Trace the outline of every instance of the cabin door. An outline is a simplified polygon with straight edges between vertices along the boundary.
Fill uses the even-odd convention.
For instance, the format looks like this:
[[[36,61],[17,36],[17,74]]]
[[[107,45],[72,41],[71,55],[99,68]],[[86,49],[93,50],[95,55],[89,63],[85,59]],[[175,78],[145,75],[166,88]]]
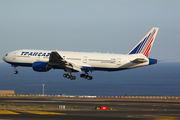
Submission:
[[[13,53],[13,58],[11,59],[15,60],[16,58],[16,53]]]
[[[121,65],[121,58],[117,58],[117,65]]]
[[[87,63],[87,56],[84,56],[83,61],[83,63]]]

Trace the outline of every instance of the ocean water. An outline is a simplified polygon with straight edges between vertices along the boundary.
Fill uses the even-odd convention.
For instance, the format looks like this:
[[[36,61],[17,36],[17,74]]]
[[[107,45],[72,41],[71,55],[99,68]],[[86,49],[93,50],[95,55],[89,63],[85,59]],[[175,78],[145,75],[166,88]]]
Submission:
[[[42,94],[42,84],[45,84],[44,91],[46,95],[63,95],[61,94],[70,95],[85,95],[108,96],[124,96],[125,94],[132,95],[160,96],[168,95],[173,96],[180,96],[180,63],[170,62],[164,62],[149,66],[122,71],[110,72],[102,72],[98,71],[90,73],[89,74],[93,76],[93,80],[90,81],[80,78],[80,73],[72,73],[76,76],[76,80],[72,80],[63,78],[64,70],[51,70],[48,72],[36,72],[30,67],[18,67],[19,74],[13,74],[14,68],[10,65],[4,62],[0,63],[0,90],[15,90],[15,94]]]

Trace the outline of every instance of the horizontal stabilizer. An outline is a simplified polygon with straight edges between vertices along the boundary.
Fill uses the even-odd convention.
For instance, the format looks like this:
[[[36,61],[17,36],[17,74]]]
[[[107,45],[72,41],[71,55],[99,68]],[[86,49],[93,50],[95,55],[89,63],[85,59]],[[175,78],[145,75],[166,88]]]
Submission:
[[[142,63],[147,62],[147,60],[143,58],[138,58],[130,62],[137,63]]]

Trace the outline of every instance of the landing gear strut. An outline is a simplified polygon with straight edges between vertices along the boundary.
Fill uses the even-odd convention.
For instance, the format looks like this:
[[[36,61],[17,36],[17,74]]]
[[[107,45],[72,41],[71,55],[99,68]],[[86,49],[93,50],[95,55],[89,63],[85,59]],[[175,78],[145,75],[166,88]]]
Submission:
[[[18,74],[17,67],[19,66],[15,66],[14,69],[15,69],[14,74]]]
[[[81,74],[80,77],[88,80],[92,80],[94,78],[91,76],[89,76],[87,71],[85,71],[85,74]]]

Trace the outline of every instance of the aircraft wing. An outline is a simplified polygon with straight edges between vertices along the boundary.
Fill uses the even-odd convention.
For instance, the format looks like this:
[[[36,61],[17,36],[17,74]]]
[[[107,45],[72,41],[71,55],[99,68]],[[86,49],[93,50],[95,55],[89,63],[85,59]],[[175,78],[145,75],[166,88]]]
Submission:
[[[49,61],[48,64],[54,67],[65,67],[67,69],[71,69],[81,72],[81,67],[73,63],[69,62],[65,60],[60,56],[58,52],[54,51],[50,53]]]

